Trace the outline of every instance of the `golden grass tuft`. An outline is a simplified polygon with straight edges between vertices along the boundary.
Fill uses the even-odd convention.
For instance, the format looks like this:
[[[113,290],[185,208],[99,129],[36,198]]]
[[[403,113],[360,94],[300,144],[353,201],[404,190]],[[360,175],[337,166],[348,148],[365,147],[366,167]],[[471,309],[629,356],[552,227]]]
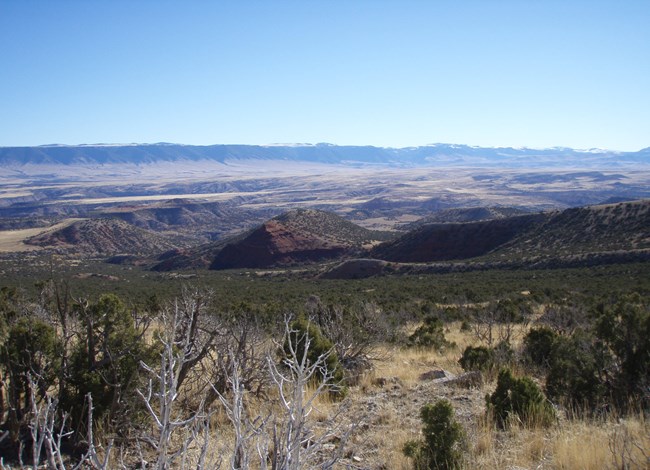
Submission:
[[[645,420],[642,414],[634,417],[619,421],[613,418],[598,422],[582,421],[576,420],[568,424],[553,436],[552,449],[555,467],[559,469],[578,469],[593,470],[605,468],[618,468],[643,469],[650,468],[650,426]]]
[[[515,425],[507,431],[498,431],[483,420],[478,421],[475,432],[470,435],[471,443],[466,468],[486,469],[515,467],[530,468],[549,468],[561,470],[598,470],[610,468],[643,469],[650,468],[650,428],[641,415],[624,421],[610,419],[598,421],[576,420],[567,421],[554,428],[546,429],[528,429]]]

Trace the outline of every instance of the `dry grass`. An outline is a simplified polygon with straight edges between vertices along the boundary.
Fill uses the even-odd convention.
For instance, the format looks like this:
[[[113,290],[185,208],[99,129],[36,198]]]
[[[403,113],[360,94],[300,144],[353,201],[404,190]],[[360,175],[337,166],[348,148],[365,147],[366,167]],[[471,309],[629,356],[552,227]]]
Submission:
[[[645,421],[644,416],[640,415],[624,420],[609,419],[599,422],[577,421],[571,422],[557,430],[551,441],[552,452],[556,469],[582,469],[586,470],[608,468],[650,469],[650,425]]]
[[[343,452],[346,461],[335,468],[347,468],[353,456],[359,460],[358,467],[403,470],[412,469],[412,461],[404,456],[402,450],[406,441],[420,439],[419,408],[424,401],[431,402],[441,398],[450,399],[467,434],[465,469],[556,469],[561,470],[650,469],[650,427],[641,414],[626,420],[606,419],[595,421],[561,418],[556,427],[529,429],[514,425],[507,431],[498,430],[485,416],[484,395],[494,390],[494,382],[485,383],[479,390],[466,390],[422,380],[421,374],[438,368],[457,374],[462,372],[457,361],[466,346],[480,344],[470,331],[460,331],[460,324],[447,325],[446,337],[457,345],[442,352],[423,349],[407,349],[384,346],[378,355],[384,359],[375,362],[375,368],[364,376],[357,386],[351,387],[346,402],[348,411],[341,413],[342,403],[326,393],[315,399],[309,421],[317,436],[330,429],[332,422],[357,425]],[[232,426],[224,410],[219,405],[211,420],[213,434],[209,453],[213,456],[222,456],[224,465],[232,451],[234,437]],[[249,412],[255,417],[280,412],[276,391],[272,391],[266,401],[249,397]],[[305,391],[306,399],[315,393],[315,384]]]
[[[385,346],[379,351],[382,361],[375,361],[375,369],[363,376],[358,386],[351,387],[347,399],[350,411],[340,415],[341,402],[324,393],[316,399],[309,419],[318,436],[332,424],[331,420],[355,423],[357,427],[347,443],[344,454],[347,459],[336,468],[346,468],[353,456],[359,459],[361,468],[412,469],[412,461],[404,456],[402,450],[406,441],[420,439],[419,403],[416,398],[421,395],[429,402],[443,397],[452,401],[459,421],[463,424],[467,433],[465,469],[556,469],[560,470],[649,469],[650,427],[641,415],[622,421],[613,418],[594,421],[562,418],[556,427],[529,429],[516,425],[505,431],[496,429],[492,422],[485,418],[483,396],[494,390],[495,382],[488,382],[478,390],[469,391],[423,381],[420,375],[433,369],[443,369],[456,374],[462,372],[457,361],[466,346],[480,344],[471,332],[460,330],[460,324],[450,324],[445,331],[447,339],[456,343],[456,347],[440,352],[423,349],[407,349]],[[225,413],[219,412],[213,416],[214,441],[211,451],[226,456],[231,452],[233,437],[230,423]],[[272,411],[274,396],[268,401],[251,404],[250,412],[262,414]],[[517,337],[522,338],[526,328],[518,325]],[[316,389],[309,386],[304,396],[310,397]]]
[[[469,332],[460,330],[460,324],[452,324],[447,326],[446,339],[456,342],[456,347],[441,352],[419,349],[385,348],[386,359],[375,364],[375,370],[365,376],[351,392],[351,400],[377,404],[368,417],[368,426],[361,437],[355,437],[355,444],[361,449],[376,449],[371,460],[384,468],[397,469],[412,469],[412,463],[401,454],[405,441],[419,438],[421,425],[416,409],[408,411],[400,407],[399,401],[393,402],[386,396],[411,397],[431,390],[440,396],[451,399],[459,419],[467,430],[467,440],[465,469],[506,469],[510,468],[598,470],[605,469],[650,469],[650,426],[641,415],[622,421],[613,417],[596,421],[562,418],[556,427],[529,429],[515,425],[506,431],[498,430],[484,415],[484,395],[493,391],[496,383],[490,381],[471,393],[462,389],[424,384],[420,377],[422,373],[438,368],[454,373],[462,372],[457,362],[465,346],[482,344]],[[518,325],[515,337],[520,342],[528,328]]]
[[[372,383],[376,378],[398,379],[404,386],[412,386],[418,381],[421,374],[436,367],[441,367],[438,362],[437,358],[429,350],[421,349],[411,349],[391,348],[386,350],[385,356],[389,359],[376,363],[374,372],[366,376],[362,380],[362,384],[370,380]]]
[[[468,332],[460,330],[460,322],[447,324],[445,331],[445,336],[448,341],[455,343],[455,346],[447,348],[441,352],[425,348],[403,348],[386,345],[378,349],[377,355],[383,359],[374,363],[375,369],[362,379],[361,386],[367,385],[379,377],[397,378],[406,386],[412,386],[420,380],[420,375],[433,369],[443,369],[455,374],[463,372],[458,363],[463,351],[468,345],[476,345],[480,343]],[[414,323],[405,328],[407,335],[411,334],[419,325]]]
[[[650,448],[650,429],[641,415],[622,422],[611,420],[596,422],[578,420],[566,422],[554,429],[527,429],[515,426],[508,431],[498,431],[485,423],[479,424],[471,437],[467,467],[479,469],[510,468],[514,467],[567,470],[646,469],[650,463],[647,455]]]

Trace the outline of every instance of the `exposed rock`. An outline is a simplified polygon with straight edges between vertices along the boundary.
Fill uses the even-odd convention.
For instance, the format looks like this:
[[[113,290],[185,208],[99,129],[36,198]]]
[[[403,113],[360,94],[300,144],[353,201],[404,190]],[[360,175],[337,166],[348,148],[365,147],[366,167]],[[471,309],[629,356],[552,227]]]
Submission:
[[[483,255],[505,244],[524,232],[529,231],[543,222],[547,217],[543,214],[535,214],[481,222],[446,224],[435,224],[427,225],[406,234],[392,242],[385,243],[373,249],[371,253],[372,257],[389,261],[402,262],[426,262],[473,258]]]
[[[452,385],[465,388],[476,388],[480,387],[483,383],[483,377],[481,371],[470,371],[455,377],[454,376],[443,381],[449,385]]]
[[[301,209],[291,211],[268,221],[248,234],[245,238],[226,245],[216,256],[210,267],[212,269],[251,268],[262,268],[321,261],[340,257],[360,249],[363,245],[377,239],[377,233],[358,226],[334,214],[322,211]]]
[[[420,375],[419,379],[423,381],[427,380],[440,379],[445,379],[449,380],[455,378],[453,374],[441,369],[436,369],[424,373]]]

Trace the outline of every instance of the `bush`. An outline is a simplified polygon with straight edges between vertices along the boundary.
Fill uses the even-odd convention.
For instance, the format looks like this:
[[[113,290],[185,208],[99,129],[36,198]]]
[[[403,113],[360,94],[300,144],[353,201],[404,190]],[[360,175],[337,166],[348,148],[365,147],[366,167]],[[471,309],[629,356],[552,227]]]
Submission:
[[[524,338],[524,345],[523,354],[526,360],[535,365],[542,367],[549,367],[554,344],[559,335],[547,327],[539,327],[541,328],[531,329]]]
[[[425,319],[423,324],[417,328],[413,334],[409,338],[409,345],[415,347],[421,347],[430,348],[438,350],[442,350],[455,345],[445,339],[442,320],[435,316],[428,316]]]
[[[650,308],[639,295],[622,297],[616,304],[611,306],[599,305],[595,312],[597,317],[595,326],[596,336],[603,344],[609,354],[613,356],[613,361],[617,366],[608,379],[609,392],[618,408],[623,410],[631,404],[642,404],[646,400],[645,406],[648,406],[647,400],[650,387]]]
[[[514,352],[507,341],[502,341],[493,348],[482,346],[473,347],[469,346],[465,349],[459,363],[465,371],[480,371],[486,373],[490,373],[497,368],[501,366],[505,366],[511,363],[514,358]]]
[[[128,418],[127,407],[140,402],[134,398],[140,361],[151,362],[150,357],[153,351],[145,345],[142,339],[143,331],[138,328],[134,319],[122,301],[115,294],[103,294],[96,303],[79,304],[78,318],[84,326],[70,355],[68,385],[70,390],[62,400],[62,407],[71,413],[74,422],[85,419],[84,411],[86,394],[92,394],[96,419],[107,415],[112,421]]]
[[[550,398],[562,402],[575,410],[594,409],[605,403],[608,395],[605,381],[601,375],[611,362],[611,359],[602,346],[595,343],[593,337],[583,332],[577,332],[570,338],[558,336],[553,345],[550,360],[550,366],[546,381],[546,390]]]
[[[626,296],[613,303],[598,305],[592,313],[594,317],[594,327],[592,331],[576,331],[570,338],[558,337],[553,344],[546,387],[549,396],[563,402],[577,411],[588,410],[593,411],[614,406],[618,412],[626,413],[632,409],[647,408],[647,391],[650,386],[650,310],[643,299],[637,296]]]
[[[9,329],[7,340],[1,351],[0,359],[5,370],[8,384],[7,391],[7,423],[12,435],[12,441],[17,437],[16,433],[25,416],[30,413],[30,396],[33,391],[37,398],[43,398],[48,390],[54,383],[60,367],[61,343],[54,327],[37,318],[23,318],[17,320]],[[4,406],[0,406],[0,412],[5,413]],[[5,405],[1,399],[0,405]],[[32,378],[31,384],[28,375]]]
[[[515,358],[515,354],[508,340],[503,340],[498,343],[493,349],[495,364],[499,367],[504,367],[509,365],[513,363]]]
[[[556,420],[555,411],[538,386],[528,377],[515,378],[508,369],[502,369],[499,373],[496,389],[492,395],[486,396],[488,414],[491,414],[500,428],[505,428],[511,417],[517,417],[525,427],[549,426]]]
[[[462,356],[458,362],[465,371],[477,371],[488,372],[494,365],[494,353],[492,349],[484,346],[480,346],[476,347],[468,346],[464,351]]]
[[[421,417],[423,424],[422,432],[424,437],[424,441],[409,441],[404,446],[403,451],[406,456],[414,459],[414,468],[418,470],[423,469],[457,469],[462,467],[462,453],[461,449],[465,439],[465,434],[460,424],[455,421],[453,406],[446,400],[441,400],[433,404],[427,404],[421,410]]]

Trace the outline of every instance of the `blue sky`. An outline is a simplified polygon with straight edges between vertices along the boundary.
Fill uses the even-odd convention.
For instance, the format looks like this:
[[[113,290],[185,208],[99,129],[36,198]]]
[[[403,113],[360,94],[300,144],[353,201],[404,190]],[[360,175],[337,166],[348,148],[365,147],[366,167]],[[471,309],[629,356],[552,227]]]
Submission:
[[[404,147],[440,142],[487,146],[571,147],[637,150],[650,144],[650,1],[496,1],[381,1],[346,0],[312,1],[54,1],[0,0],[0,146],[86,143],[173,142],[202,145],[220,143],[264,144],[305,142]]]

